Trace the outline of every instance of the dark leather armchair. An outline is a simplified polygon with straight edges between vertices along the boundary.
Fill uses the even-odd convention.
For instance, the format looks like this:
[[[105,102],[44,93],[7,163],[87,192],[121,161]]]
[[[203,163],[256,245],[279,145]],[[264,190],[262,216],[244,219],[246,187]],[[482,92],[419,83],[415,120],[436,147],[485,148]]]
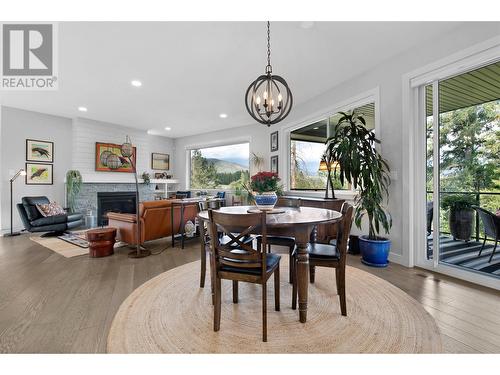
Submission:
[[[36,197],[22,197],[22,203],[17,204],[17,208],[24,226],[27,231],[32,232],[49,232],[54,235],[63,233],[68,230],[75,229],[83,224],[83,214],[71,214],[67,213],[62,215],[43,217],[36,207],[37,204],[46,204],[50,203],[49,199],[44,196],[38,196]]]

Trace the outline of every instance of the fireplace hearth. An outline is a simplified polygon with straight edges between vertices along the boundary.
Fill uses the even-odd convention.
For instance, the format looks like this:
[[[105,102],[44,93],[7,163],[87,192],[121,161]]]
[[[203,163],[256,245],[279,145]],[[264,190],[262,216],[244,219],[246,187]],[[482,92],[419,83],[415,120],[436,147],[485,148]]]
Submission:
[[[97,192],[97,221],[99,226],[104,226],[108,224],[108,219],[106,215],[109,212],[127,213],[134,214],[136,213],[136,196],[135,192]]]

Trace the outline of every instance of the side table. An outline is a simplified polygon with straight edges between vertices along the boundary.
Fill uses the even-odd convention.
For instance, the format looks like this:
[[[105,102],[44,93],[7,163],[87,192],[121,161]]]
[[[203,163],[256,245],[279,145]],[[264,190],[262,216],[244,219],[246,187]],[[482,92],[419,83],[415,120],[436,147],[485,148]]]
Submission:
[[[103,257],[113,255],[114,253],[113,247],[114,247],[116,237],[117,229],[110,227],[105,227],[107,228],[92,229],[86,232],[86,236],[89,243],[89,257]]]

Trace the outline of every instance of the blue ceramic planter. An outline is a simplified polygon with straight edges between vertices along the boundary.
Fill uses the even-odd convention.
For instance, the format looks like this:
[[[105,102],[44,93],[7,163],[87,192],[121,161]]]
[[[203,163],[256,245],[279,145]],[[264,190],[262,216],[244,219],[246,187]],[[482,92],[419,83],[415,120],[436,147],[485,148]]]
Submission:
[[[384,239],[372,240],[368,239],[368,236],[359,236],[359,246],[362,256],[362,263],[370,266],[377,267],[386,267],[388,264],[388,256],[389,254],[391,241],[388,239]]]
[[[275,192],[264,192],[260,194],[258,193],[254,193],[254,197],[257,207],[261,210],[272,210],[277,202],[278,198]]]

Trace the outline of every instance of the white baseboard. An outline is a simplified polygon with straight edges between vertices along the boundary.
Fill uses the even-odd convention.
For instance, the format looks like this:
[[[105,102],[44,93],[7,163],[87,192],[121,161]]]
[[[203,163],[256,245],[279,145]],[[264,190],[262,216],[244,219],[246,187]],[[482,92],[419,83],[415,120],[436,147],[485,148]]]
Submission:
[[[395,253],[391,251],[389,254],[389,258],[388,256],[390,262],[396,263],[406,267],[409,267],[409,265],[406,259],[400,254]]]

